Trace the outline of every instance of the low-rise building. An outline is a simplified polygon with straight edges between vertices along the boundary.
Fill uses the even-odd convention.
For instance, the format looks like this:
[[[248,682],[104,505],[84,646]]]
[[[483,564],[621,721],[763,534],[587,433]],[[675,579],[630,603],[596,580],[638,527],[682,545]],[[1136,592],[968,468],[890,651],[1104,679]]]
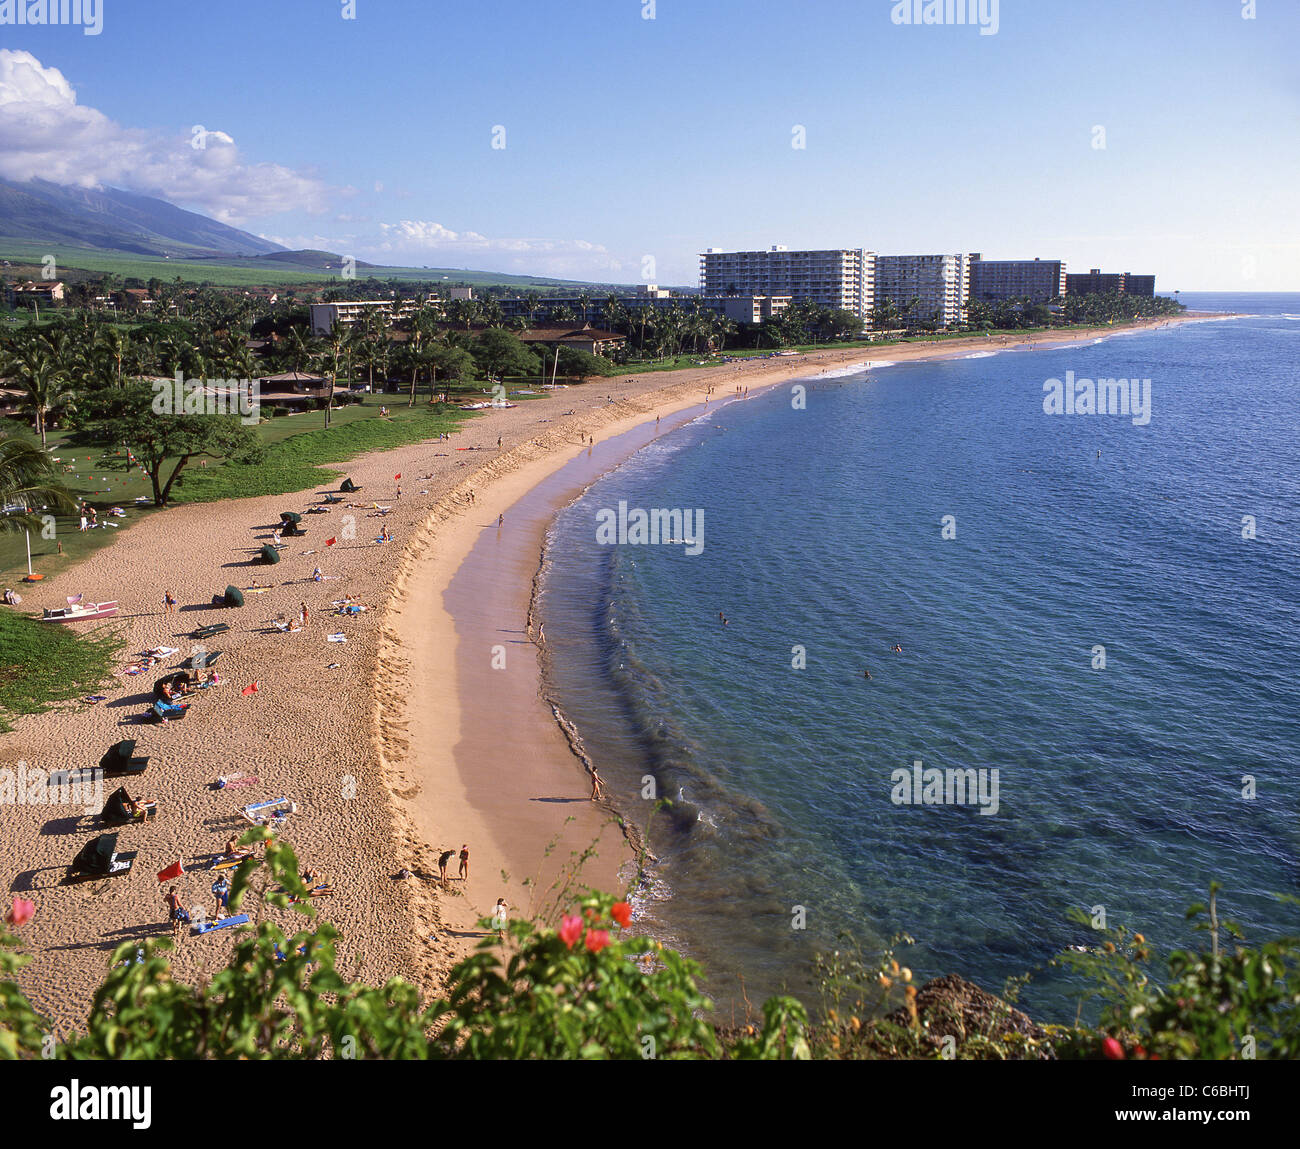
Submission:
[[[519,333],[519,339],[526,344],[534,344],[549,347],[568,347],[595,355],[608,355],[616,351],[626,343],[626,335],[585,326],[581,328],[557,327],[528,329]]]
[[[1104,273],[1095,268],[1086,273],[1073,273],[1066,276],[1066,294],[1076,295],[1100,293],[1107,294],[1124,294],[1144,296],[1154,296],[1155,275],[1135,275],[1129,272],[1119,273]]]

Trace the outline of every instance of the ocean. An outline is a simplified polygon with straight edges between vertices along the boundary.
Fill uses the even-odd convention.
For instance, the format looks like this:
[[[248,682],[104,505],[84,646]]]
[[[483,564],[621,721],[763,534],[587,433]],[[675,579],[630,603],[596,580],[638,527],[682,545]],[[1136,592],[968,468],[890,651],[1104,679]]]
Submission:
[[[561,511],[549,532],[539,606],[550,646],[544,689],[578,729],[622,812],[648,826],[655,863],[635,905],[643,926],[698,959],[724,1012],[785,989],[816,1005],[815,954],[856,945],[873,952],[901,931],[916,940],[905,952],[919,979],[955,972],[997,993],[1017,974],[1033,974],[1020,1002],[1040,1021],[1073,1020],[1080,987],[1049,959],[1096,936],[1066,916],[1074,906],[1140,930],[1163,952],[1193,941],[1183,911],[1221,882],[1220,908],[1258,942],[1297,927],[1297,913],[1274,895],[1296,892],[1300,837],[1300,414],[1300,295],[1182,295],[1193,310],[1249,312],[1249,318],[1191,324],[1050,350],[1015,350],[815,376],[737,400],[719,392],[702,415],[641,449]],[[1149,422],[1130,414],[1046,414],[1044,384],[1072,378],[1149,380]],[[696,543],[602,544],[597,527],[620,507],[692,510]],[[985,784],[929,805],[909,790],[916,763]]]

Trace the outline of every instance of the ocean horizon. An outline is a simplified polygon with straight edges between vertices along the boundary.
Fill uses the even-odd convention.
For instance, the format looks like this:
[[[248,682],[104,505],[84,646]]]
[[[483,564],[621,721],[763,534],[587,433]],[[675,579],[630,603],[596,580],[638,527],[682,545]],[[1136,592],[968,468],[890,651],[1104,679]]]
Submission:
[[[814,956],[855,943],[872,952],[903,931],[918,980],[955,972],[997,993],[1009,977],[1033,975],[1020,1000],[1038,1020],[1072,1021],[1080,987],[1049,959],[1094,937],[1067,915],[1075,908],[1142,931],[1164,952],[1192,942],[1183,912],[1221,882],[1221,910],[1259,943],[1293,926],[1295,915],[1275,895],[1295,892],[1300,843],[1295,794],[1300,741],[1296,583],[1300,513],[1294,374],[1300,331],[1300,294],[1181,294],[1191,310],[1248,314],[1042,350],[995,348],[945,360],[891,364],[883,347],[871,367],[816,374],[735,400],[720,387],[706,413],[634,453],[561,511],[549,530],[538,609],[547,629],[546,693],[578,729],[621,811],[644,823],[656,798],[672,802],[648,819],[656,863],[635,902],[642,925],[704,963],[707,987],[725,1011],[784,988],[815,1001]],[[687,545],[598,542],[598,523],[618,507],[687,511]],[[1047,414],[1050,381],[1131,380],[1132,410],[1111,414]],[[927,769],[973,782],[963,801],[928,803],[911,790]]]

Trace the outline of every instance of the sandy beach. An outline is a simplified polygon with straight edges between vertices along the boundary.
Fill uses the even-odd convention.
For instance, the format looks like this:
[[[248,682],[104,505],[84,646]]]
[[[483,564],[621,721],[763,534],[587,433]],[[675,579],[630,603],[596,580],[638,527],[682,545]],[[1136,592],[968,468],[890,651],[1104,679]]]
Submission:
[[[246,803],[284,796],[299,804],[284,833],[305,863],[327,876],[337,892],[317,907],[340,928],[340,967],[372,981],[403,975],[434,991],[446,970],[482,936],[475,923],[503,896],[517,915],[553,920],[556,883],[574,871],[572,858],[598,843],[576,880],[610,889],[633,880],[635,852],[617,821],[617,804],[592,803],[589,771],[539,692],[539,636],[528,629],[529,605],[548,522],[589,481],[711,400],[873,360],[890,363],[1088,341],[1122,332],[1107,328],[1000,341],[977,338],[823,352],[668,373],[596,380],[477,417],[450,438],[372,454],[339,468],[363,489],[325,514],[304,515],[305,537],[285,540],[284,560],[272,568],[251,561],[285,509],[303,512],[338,482],[295,494],[179,507],[121,530],[108,547],[24,593],[23,611],[63,605],[64,595],[119,599],[122,612],[109,623],[125,637],[124,656],[163,645],[179,650],[139,677],[115,677],[99,689],[108,700],[21,718],[0,741],[0,769],[91,767],[118,738],[135,738],[152,761],[144,777],[126,782],[133,796],[158,800],[162,811],[149,824],[121,829],[118,849],[140,852],[132,874],[106,882],[60,885],[64,867],[99,827],[82,808],[19,804],[6,811],[0,829],[9,892],[35,900],[37,914],[23,932],[35,959],[20,976],[22,986],[62,1031],[79,1024],[117,944],[168,932],[159,872],[180,858],[188,871],[177,883],[183,905],[212,908],[211,873],[203,867],[243,825],[237,812]],[[190,630],[218,620],[232,627],[208,645],[221,651],[220,686],[197,697],[183,722],[138,725],[155,679],[191,654]],[[195,978],[226,960],[233,938],[221,933],[183,939],[174,963],[178,977]],[[439,889],[437,855],[470,846],[470,878]],[[270,587],[236,610],[208,604],[228,583],[247,588],[253,579]],[[305,628],[282,635],[267,625],[277,614],[296,615],[304,602],[311,616]],[[335,617],[331,603],[347,594],[368,606],[359,616]],[[215,790],[216,777],[237,772],[243,784]],[[175,614],[161,607],[168,589],[180,600]],[[383,519],[367,508],[375,502],[393,509]],[[392,543],[375,542],[382,526],[392,532]],[[318,564],[330,580],[312,581]]]

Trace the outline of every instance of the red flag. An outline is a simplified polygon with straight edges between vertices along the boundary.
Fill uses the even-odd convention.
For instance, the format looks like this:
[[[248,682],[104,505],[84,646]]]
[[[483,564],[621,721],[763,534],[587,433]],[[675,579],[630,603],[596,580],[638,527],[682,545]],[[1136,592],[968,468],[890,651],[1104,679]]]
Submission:
[[[241,691],[241,694],[246,696],[258,692],[259,688],[258,683],[255,681]]]
[[[402,476],[400,472],[394,475],[395,480],[400,480]]]
[[[334,536],[326,540],[326,546],[330,546],[334,545],[337,540]]]
[[[159,882],[177,879],[185,873],[182,862],[178,860],[170,866],[158,873],[157,878]]]

